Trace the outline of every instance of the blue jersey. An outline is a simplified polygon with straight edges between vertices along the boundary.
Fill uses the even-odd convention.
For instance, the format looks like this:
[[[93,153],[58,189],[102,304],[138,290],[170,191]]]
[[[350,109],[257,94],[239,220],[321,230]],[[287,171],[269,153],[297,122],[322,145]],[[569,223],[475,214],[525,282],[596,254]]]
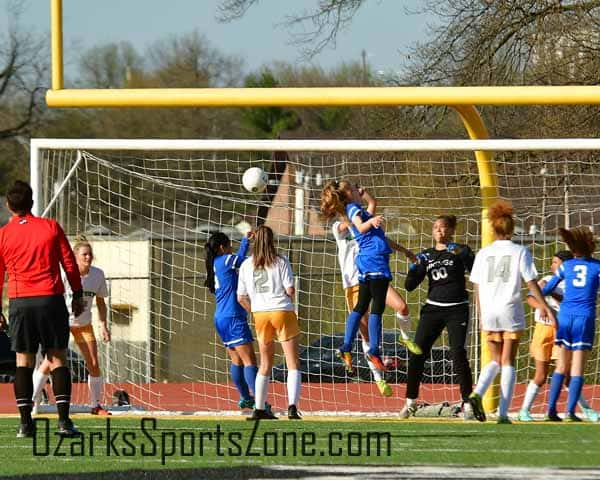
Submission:
[[[216,301],[215,318],[246,317],[247,313],[237,300],[238,273],[237,270],[246,258],[246,254],[249,246],[249,242],[247,238],[243,238],[240,244],[239,251],[235,254],[231,254],[221,255],[215,258],[213,267],[215,276],[215,291]]]
[[[346,205],[346,213],[350,221],[351,231],[357,242],[359,247],[359,255],[363,256],[382,255],[389,255],[392,251],[388,244],[383,228],[372,228],[361,234],[351,220],[358,214],[363,222],[365,222],[374,217],[357,203],[350,203]]]
[[[597,296],[600,283],[600,261],[593,258],[575,258],[563,262],[555,274],[549,281],[543,289],[541,293],[545,296],[551,293],[561,280],[564,280],[564,292],[563,299],[560,305],[559,316],[575,315],[595,318]]]

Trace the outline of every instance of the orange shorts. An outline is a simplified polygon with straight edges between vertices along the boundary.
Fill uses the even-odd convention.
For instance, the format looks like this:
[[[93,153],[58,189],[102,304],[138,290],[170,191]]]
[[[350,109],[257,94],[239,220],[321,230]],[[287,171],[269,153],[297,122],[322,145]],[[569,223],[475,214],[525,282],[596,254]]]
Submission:
[[[90,323],[88,325],[77,327],[74,326],[70,327],[71,334],[73,335],[74,340],[76,344],[95,342],[96,340],[93,327]]]
[[[544,362],[548,362],[558,357],[558,348],[555,344],[555,329],[553,326],[537,322],[535,324],[534,331],[530,346],[530,356],[537,361]]]
[[[359,294],[359,290],[360,286],[358,284],[350,287],[345,288],[345,295],[346,305],[349,313],[352,311],[358,302]]]
[[[269,312],[254,312],[253,317],[255,324],[256,334],[258,341],[264,344],[271,343],[276,333],[279,341],[282,342],[289,340],[300,334],[297,317],[294,311],[271,311]]]
[[[496,342],[497,343],[501,343],[505,340],[519,340],[523,332],[521,331],[483,331],[482,336],[488,341]]]

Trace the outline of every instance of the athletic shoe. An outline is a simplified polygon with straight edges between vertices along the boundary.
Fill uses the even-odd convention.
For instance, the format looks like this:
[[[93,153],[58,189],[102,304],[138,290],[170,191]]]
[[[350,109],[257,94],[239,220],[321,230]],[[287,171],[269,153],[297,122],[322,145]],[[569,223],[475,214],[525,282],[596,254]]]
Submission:
[[[16,436],[18,438],[29,438],[34,437],[35,433],[35,425],[32,421],[31,423],[21,424],[19,426]]]
[[[562,418],[557,415],[559,414],[555,413],[549,413],[545,416],[544,421],[549,422],[562,422]]]
[[[382,360],[380,356],[368,353],[366,353],[365,356],[368,361],[371,362],[376,369],[382,371],[382,372],[386,371],[386,366],[384,365]]]
[[[417,410],[417,406],[416,402],[409,406],[407,402],[399,413],[399,417],[402,419],[406,419],[415,414]]]
[[[566,421],[569,422],[583,422],[583,420],[575,414],[573,413],[571,414],[567,414],[565,418]]]
[[[264,410],[254,409],[252,415],[246,419],[252,421],[263,420],[277,420],[278,418],[270,411]]]
[[[105,416],[109,416],[113,414],[109,411],[105,409],[100,405],[98,405],[90,410],[92,415]]]
[[[65,420],[59,420],[58,423],[57,435],[68,438],[77,437],[81,435],[81,434],[70,419]]]
[[[517,420],[523,422],[530,422],[535,421],[528,410],[521,409],[518,415]]]
[[[486,417],[482,402],[482,397],[473,391],[469,396],[468,400],[473,412],[475,419],[481,422],[486,422]]]
[[[336,350],[336,355],[344,364],[347,373],[351,375],[354,374],[354,369],[352,363],[352,354],[349,352],[342,352],[340,349]]]
[[[255,404],[255,400],[252,397],[248,399],[243,399],[243,398],[238,401],[238,405],[240,409],[253,409]]]
[[[598,413],[594,409],[590,408],[586,408],[582,409],[586,419],[592,422],[596,422],[600,421],[600,417]]]
[[[512,421],[510,420],[508,416],[499,416],[496,423],[499,424],[512,424]]]
[[[389,384],[384,380],[386,379],[382,379],[378,381],[377,380],[376,384],[382,396],[386,397],[390,397],[393,393],[392,389]]]
[[[408,350],[409,351],[415,355],[422,355],[422,350],[411,338],[405,339],[400,336],[398,339],[398,343],[399,343],[405,346]]]
[[[301,420],[302,418],[299,413],[297,409],[296,405],[290,405],[288,408],[288,419],[291,420]]]

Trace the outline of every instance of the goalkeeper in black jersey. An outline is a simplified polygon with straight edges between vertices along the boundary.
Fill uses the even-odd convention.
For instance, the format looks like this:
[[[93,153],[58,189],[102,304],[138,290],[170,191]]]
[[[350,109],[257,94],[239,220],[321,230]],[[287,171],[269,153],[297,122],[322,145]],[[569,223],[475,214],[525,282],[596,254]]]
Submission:
[[[406,404],[400,414],[405,419],[415,411],[425,360],[429,357],[432,346],[446,327],[448,333],[451,354],[460,385],[462,399],[465,405],[469,405],[469,396],[472,391],[472,374],[465,347],[469,321],[469,301],[466,286],[465,273],[470,271],[474,261],[474,254],[468,246],[451,242],[455,229],[457,217],[450,215],[438,216],[434,223],[432,234],[436,245],[432,248],[428,248],[417,255],[418,262],[412,264],[406,278],[405,287],[408,292],[415,290],[426,277],[429,281],[427,299],[420,312],[420,318],[414,341],[423,350],[421,355],[409,354],[408,377],[406,393]],[[480,416],[480,412],[472,411],[476,418]]]

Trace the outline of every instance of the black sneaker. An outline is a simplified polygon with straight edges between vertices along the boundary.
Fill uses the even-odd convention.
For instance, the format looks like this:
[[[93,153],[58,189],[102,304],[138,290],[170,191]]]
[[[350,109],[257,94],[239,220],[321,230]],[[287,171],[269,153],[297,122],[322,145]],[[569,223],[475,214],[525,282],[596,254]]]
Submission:
[[[549,413],[545,416],[544,421],[549,422],[562,422],[562,418],[557,415],[559,414],[555,413]]]
[[[16,435],[17,438],[30,438],[34,437],[35,433],[35,423],[31,422],[32,423],[20,424]]]
[[[58,420],[58,426],[57,433],[59,436],[68,438],[81,436],[81,434],[70,419],[65,420]]]
[[[299,413],[297,408],[296,405],[290,405],[288,408],[288,419],[291,420],[301,420],[302,418]]]
[[[246,419],[250,421],[263,420],[277,420],[278,418],[270,411],[255,409],[252,414],[253,415],[249,417]]]

